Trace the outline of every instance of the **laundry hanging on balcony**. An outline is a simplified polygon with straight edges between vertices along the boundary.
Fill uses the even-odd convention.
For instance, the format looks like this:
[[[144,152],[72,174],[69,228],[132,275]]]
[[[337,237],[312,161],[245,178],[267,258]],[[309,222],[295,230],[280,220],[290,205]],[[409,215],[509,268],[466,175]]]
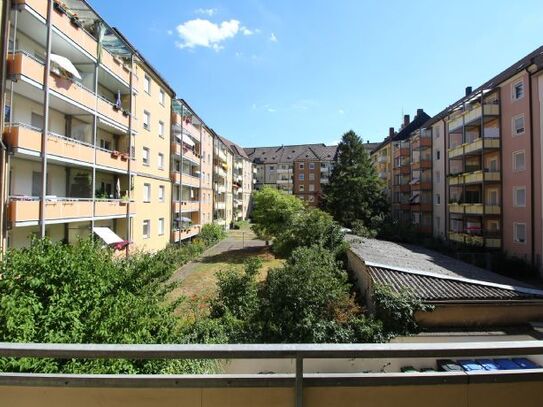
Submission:
[[[120,109],[122,108],[121,94],[119,90],[117,92],[115,103],[115,108]]]
[[[55,54],[50,54],[51,65],[54,70],[60,71],[63,76],[72,77],[81,80],[82,78],[79,73],[77,69],[69,59],[65,57]]]

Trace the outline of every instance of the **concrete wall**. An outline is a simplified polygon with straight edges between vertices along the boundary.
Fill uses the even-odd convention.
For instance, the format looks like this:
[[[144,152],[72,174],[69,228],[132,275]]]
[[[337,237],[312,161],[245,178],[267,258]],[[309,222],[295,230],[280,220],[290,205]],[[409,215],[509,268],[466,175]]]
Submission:
[[[446,192],[447,178],[445,166],[447,159],[447,150],[444,123],[440,120],[432,126],[432,157],[433,175],[432,179],[433,185],[433,236],[437,238],[445,239],[447,235],[447,223],[446,213],[447,197]],[[437,196],[439,196],[439,203],[437,197]],[[439,152],[439,158],[437,158]]]

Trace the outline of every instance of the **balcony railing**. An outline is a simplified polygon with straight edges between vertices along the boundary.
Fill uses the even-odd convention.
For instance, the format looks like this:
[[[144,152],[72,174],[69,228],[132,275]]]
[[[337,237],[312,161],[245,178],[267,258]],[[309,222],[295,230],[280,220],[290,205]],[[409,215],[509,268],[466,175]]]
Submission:
[[[483,149],[499,149],[501,144],[500,138],[494,137],[479,137],[472,141],[449,148],[448,152],[449,158],[453,158],[468,154],[474,154],[479,152]]]
[[[465,124],[471,124],[481,119],[481,116],[483,112],[480,105],[472,109],[467,111],[453,119],[454,120],[449,121],[448,125],[449,133],[460,128]],[[484,116],[498,116],[500,112],[499,104],[495,103],[484,103]]]
[[[247,407],[259,404],[303,407],[317,407],[347,405],[358,405],[361,398],[374,405],[398,405],[398,400],[404,400],[406,406],[431,406],[442,405],[464,407],[475,405],[524,406],[540,406],[543,371],[540,367],[529,369],[458,371],[438,371],[436,359],[493,359],[503,357],[528,357],[537,364],[542,364],[543,345],[541,341],[478,342],[355,344],[211,345],[128,345],[0,343],[0,357],[71,359],[134,359],[138,360],[177,359],[230,361],[234,364],[239,360],[249,361],[256,371],[252,373],[203,374],[199,375],[120,375],[5,373],[0,376],[3,395],[12,400],[30,400],[29,404],[50,405],[72,405],[75,397],[86,397],[86,404],[107,407],[119,404],[119,400],[128,405],[139,407],[144,405],[177,404],[205,405],[213,400],[212,405],[222,405],[225,400],[235,400],[236,407]],[[401,372],[401,367],[409,365],[416,369],[434,366],[435,372]],[[268,360],[278,366],[271,371]],[[51,390],[43,391],[44,385]]]
[[[116,109],[115,105],[106,99],[98,95],[80,83],[51,72],[49,75],[49,86],[51,91],[66,98],[76,104],[82,105],[87,109],[94,111],[95,109],[106,118],[127,128],[129,120],[129,114],[121,109]],[[23,51],[19,51],[8,56],[8,74],[14,76],[24,76],[43,86],[43,78],[45,67],[43,63],[33,56]]]

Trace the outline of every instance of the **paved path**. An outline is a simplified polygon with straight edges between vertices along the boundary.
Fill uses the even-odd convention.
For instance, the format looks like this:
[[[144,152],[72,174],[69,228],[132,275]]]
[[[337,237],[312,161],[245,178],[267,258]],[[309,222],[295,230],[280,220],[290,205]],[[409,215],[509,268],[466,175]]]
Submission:
[[[181,281],[194,272],[200,263],[210,262],[210,259],[223,253],[230,251],[236,251],[240,250],[247,251],[257,250],[261,247],[265,246],[265,242],[257,239],[244,240],[238,237],[231,237],[231,235],[214,246],[206,250],[198,260],[187,263],[175,272],[170,279],[170,281]]]

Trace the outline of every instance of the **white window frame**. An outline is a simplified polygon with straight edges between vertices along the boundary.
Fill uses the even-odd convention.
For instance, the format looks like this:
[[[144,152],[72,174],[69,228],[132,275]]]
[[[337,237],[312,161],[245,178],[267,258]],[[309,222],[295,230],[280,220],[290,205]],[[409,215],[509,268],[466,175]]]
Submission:
[[[149,131],[150,131],[151,127],[151,113],[145,110],[144,109],[143,116],[143,128]]]
[[[315,192],[315,185],[313,184],[309,184],[309,192]]]
[[[149,75],[145,74],[144,76],[143,83],[144,91],[149,95],[151,95],[151,79]]]
[[[150,238],[151,232],[151,223],[149,219],[146,219],[142,221],[142,231],[143,239],[146,239]],[[145,228],[147,224],[147,233],[145,233]]]
[[[300,186],[299,184],[299,192],[305,192],[305,187],[302,183]]]
[[[513,189],[513,206],[517,208],[525,208],[527,204],[527,193],[526,186],[514,186]],[[524,202],[521,206],[517,200],[518,196],[517,193],[520,191],[524,191]]]
[[[159,92],[159,103],[163,106],[165,106],[165,93],[163,89],[160,89]]]
[[[309,162],[309,168],[310,170],[314,170],[315,168],[315,163],[311,162],[310,164]]]
[[[159,185],[158,192],[158,198],[159,202],[164,202],[165,200],[165,186],[163,185]]]
[[[515,243],[522,244],[526,244],[527,242],[527,227],[526,223],[520,222],[513,222],[513,240]],[[522,242],[518,237],[518,227],[523,225],[524,229],[524,238]]]
[[[525,150],[519,150],[512,152],[512,167],[513,172],[521,172],[526,170],[526,157]],[[521,154],[524,156],[524,163],[523,168],[517,168],[516,165],[516,157]]]
[[[521,99],[524,97],[525,93],[524,85],[524,81],[523,79],[519,79],[511,84],[511,99],[512,101],[516,101]],[[519,97],[516,96],[516,89],[517,85],[522,85],[522,95]]]
[[[163,217],[158,219],[158,236],[163,236],[165,232],[165,220]]]
[[[149,183],[144,183],[143,188],[143,202],[148,203],[152,202],[151,201],[151,184]]]
[[[158,134],[160,138],[164,138],[164,135],[165,125],[163,121],[159,121],[158,128]]]
[[[162,153],[158,153],[158,168],[159,170],[163,170],[164,168],[164,154]]]
[[[519,136],[525,134],[526,126],[525,117],[523,113],[512,117],[511,122],[511,131],[513,136]],[[522,131],[518,133],[516,126],[516,120],[518,119],[522,119],[523,123]]]
[[[142,164],[145,166],[150,166],[150,161],[151,153],[149,148],[147,147],[142,147],[143,152],[142,155]]]

